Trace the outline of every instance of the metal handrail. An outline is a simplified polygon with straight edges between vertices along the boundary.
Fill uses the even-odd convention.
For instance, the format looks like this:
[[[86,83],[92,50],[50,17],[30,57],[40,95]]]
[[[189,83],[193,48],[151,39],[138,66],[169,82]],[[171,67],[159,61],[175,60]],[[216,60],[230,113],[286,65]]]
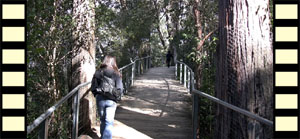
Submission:
[[[183,62],[179,61],[176,60],[177,63],[180,63],[186,65],[187,68],[192,71],[192,68],[191,68]]]
[[[88,81],[90,82],[86,82],[81,84],[76,87],[64,97],[60,100],[53,106],[49,108],[46,112],[41,115],[35,120],[34,120],[33,124],[32,124],[28,126],[27,127],[27,134],[28,134],[32,131],[47,118],[64,102],[76,93],[78,93],[75,91],[77,91],[82,87],[86,86],[87,85],[92,82]]]
[[[56,104],[51,107],[37,118],[34,121],[31,125],[27,126],[27,134],[29,134],[37,127],[43,123],[45,127],[46,126],[47,126],[48,121],[48,117],[60,106],[70,98],[74,96],[75,94],[74,101],[74,105],[73,110],[74,108],[73,117],[73,126],[72,130],[73,130],[72,134],[72,138],[77,138],[78,130],[78,123],[79,103],[79,97],[78,90],[83,87],[91,83],[91,81],[88,81],[77,86],[70,92],[56,103]],[[128,85],[133,85],[133,81],[135,72],[135,65],[137,61],[142,61],[140,60],[146,59],[144,66],[145,66],[146,70],[150,68],[151,66],[151,56],[147,56],[145,57],[139,58],[128,64],[119,69],[120,72],[129,67],[132,66],[132,70],[131,77],[133,77],[129,80],[131,83],[132,84],[128,84],[128,79],[126,79],[125,83]],[[41,131],[40,134],[46,138],[47,138],[46,131]],[[140,69],[140,65],[139,63],[137,68]],[[48,129],[46,128],[45,128],[41,127],[46,130]]]
[[[180,83],[183,83],[185,87],[189,88],[191,90],[189,90],[193,95],[194,100],[193,101],[193,110],[192,114],[193,124],[193,138],[196,139],[197,125],[198,105],[198,99],[197,95],[204,97],[211,100],[218,104],[222,105],[234,111],[244,115],[248,117],[261,122],[269,126],[273,126],[273,121],[271,121],[269,120],[252,113],[246,110],[233,105],[226,102],[208,94],[195,89],[194,84],[195,84],[194,77],[194,73],[192,69],[186,64],[184,62],[175,60],[175,77],[177,78],[178,74],[177,76],[178,71],[177,66],[178,62],[180,65]],[[188,79],[186,79],[187,73],[186,71],[188,71]],[[183,65],[185,70],[183,71],[182,72],[183,67]]]
[[[121,71],[126,68],[134,64],[135,62],[136,61],[132,62],[131,63],[126,65],[119,69],[119,71]]]
[[[138,58],[133,61],[130,63],[120,68],[119,67],[119,71],[121,71],[129,66],[133,65],[136,61],[141,60],[146,58],[150,58],[152,56],[145,56],[147,57]]]
[[[222,105],[235,111],[245,115],[251,118],[261,122],[269,126],[273,126],[273,121],[271,121],[269,120],[252,113],[246,110],[233,105],[219,99],[215,97],[209,95],[205,93],[195,89],[193,89],[193,93],[195,93],[202,96],[207,98],[217,103]]]

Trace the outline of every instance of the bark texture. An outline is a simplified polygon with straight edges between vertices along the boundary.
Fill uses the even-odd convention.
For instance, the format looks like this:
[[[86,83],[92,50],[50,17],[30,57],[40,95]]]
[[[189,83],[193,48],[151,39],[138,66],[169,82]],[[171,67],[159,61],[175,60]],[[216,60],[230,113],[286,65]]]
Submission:
[[[273,60],[273,56],[270,33],[270,21],[268,4],[269,0],[219,0],[219,24],[220,28],[219,33],[220,44],[217,49],[217,62],[216,85],[216,97],[217,97],[239,107],[271,120],[273,115],[273,89],[272,85],[273,81],[272,68]],[[215,138],[229,139],[240,138],[271,138],[271,129],[259,122],[225,108],[222,106],[217,106],[217,112]]]
[[[72,63],[72,80],[71,78],[72,88],[74,88],[78,85],[85,82],[91,81],[95,70],[95,34],[94,36],[95,28],[95,21],[94,0],[73,0],[73,20],[75,24],[75,28],[73,34],[75,42],[75,46],[78,50],[73,54]],[[80,118],[79,128],[83,127],[83,129],[90,129],[92,124],[95,124],[96,120],[96,107],[95,99],[89,89],[91,85],[87,85],[89,86],[84,87],[79,90],[80,98],[80,113],[79,120]]]

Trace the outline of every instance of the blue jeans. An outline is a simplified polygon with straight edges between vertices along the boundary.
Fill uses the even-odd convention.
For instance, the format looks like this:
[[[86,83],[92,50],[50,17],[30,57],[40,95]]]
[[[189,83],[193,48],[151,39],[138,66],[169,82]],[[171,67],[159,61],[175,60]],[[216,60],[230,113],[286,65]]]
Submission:
[[[98,110],[100,118],[100,127],[101,139],[112,139],[112,131],[114,120],[115,113],[117,105],[115,101],[107,99],[100,95],[96,95],[96,98]]]

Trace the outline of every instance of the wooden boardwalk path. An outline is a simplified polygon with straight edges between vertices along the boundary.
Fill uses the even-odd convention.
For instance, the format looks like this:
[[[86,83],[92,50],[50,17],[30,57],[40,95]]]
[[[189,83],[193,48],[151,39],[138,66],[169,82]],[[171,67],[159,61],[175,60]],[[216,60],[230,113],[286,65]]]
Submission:
[[[122,99],[123,99],[118,105],[115,118],[113,133],[113,139],[149,139],[151,138],[156,139],[188,139],[192,138],[192,122],[191,111],[192,107],[191,100],[191,96],[183,86],[178,83],[180,82],[174,79],[174,67],[167,68],[167,67],[150,68],[149,71],[141,76],[136,78],[134,85]]]

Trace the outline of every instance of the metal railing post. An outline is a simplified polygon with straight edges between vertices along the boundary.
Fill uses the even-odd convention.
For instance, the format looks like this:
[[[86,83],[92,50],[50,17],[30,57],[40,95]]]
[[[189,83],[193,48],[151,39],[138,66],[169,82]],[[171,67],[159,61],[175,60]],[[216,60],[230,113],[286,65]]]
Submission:
[[[149,66],[148,64],[150,70],[151,66],[151,62],[152,64],[151,57],[150,55],[148,61],[149,59]]]
[[[140,61],[138,59],[138,73],[140,76]]]
[[[193,139],[196,139],[197,137],[198,120],[198,103],[199,105],[198,99],[198,95],[195,93],[192,94],[193,98],[193,111],[192,116],[193,124],[192,122],[193,132]],[[192,90],[196,89],[194,87],[194,72],[191,72],[191,90]]]
[[[190,82],[190,87],[189,90],[190,88],[190,93],[192,93],[193,89],[194,78],[194,74],[192,70],[190,73],[190,79],[189,84]]]
[[[149,55],[148,62],[149,60],[148,65],[148,69],[152,68],[151,67],[150,64],[151,66],[151,57]]]
[[[194,99],[193,103],[194,107],[193,106],[194,110],[193,123],[193,139],[196,139],[197,137],[198,120],[198,98],[199,98],[197,94],[193,93],[193,99]]]
[[[186,89],[186,82],[187,84],[186,79],[187,72],[186,71],[187,69],[185,63],[184,66],[184,86]]]
[[[194,73],[195,72],[191,71],[191,89],[192,91],[196,88],[194,88],[195,82],[194,77]]]
[[[141,62],[141,74],[143,74],[145,69],[145,67],[144,69],[145,59],[142,59]]]
[[[143,66],[142,60],[139,61],[140,67],[139,65],[140,70],[140,74],[143,74],[143,70],[142,66]]]
[[[149,59],[149,65],[148,65],[150,70],[151,66],[151,57],[149,57],[148,61]]]
[[[145,61],[146,62],[145,67],[147,68],[145,68],[147,72],[148,68],[148,58],[146,58]]]
[[[130,85],[130,82],[129,81],[130,81],[129,74],[128,71],[126,71],[126,84],[127,84],[127,88],[129,88]],[[127,69],[126,69],[127,70]]]
[[[190,90],[191,86],[190,88],[190,80],[191,80],[190,76],[190,72],[191,72],[189,68],[187,78],[188,78],[187,81],[187,88],[191,94]]]
[[[132,69],[131,82],[131,86],[133,86],[134,82],[134,78],[135,70],[134,72],[135,66],[135,61],[132,65]]]
[[[182,65],[184,64],[180,63],[180,84],[182,84]]]
[[[79,97],[79,92],[78,90],[74,97],[73,104],[73,122],[72,135],[72,139],[77,139],[78,135],[78,127],[79,111],[79,102],[80,104]]]
[[[38,135],[38,139],[48,139],[48,132],[49,118],[47,118],[41,123],[40,128],[40,130]]]
[[[147,69],[147,58],[145,58],[144,61],[144,67],[146,68],[144,68],[146,73]]]
[[[175,64],[175,78],[177,81],[177,61]]]
[[[147,69],[146,68],[146,58],[144,58],[143,61],[143,73],[145,73]]]

